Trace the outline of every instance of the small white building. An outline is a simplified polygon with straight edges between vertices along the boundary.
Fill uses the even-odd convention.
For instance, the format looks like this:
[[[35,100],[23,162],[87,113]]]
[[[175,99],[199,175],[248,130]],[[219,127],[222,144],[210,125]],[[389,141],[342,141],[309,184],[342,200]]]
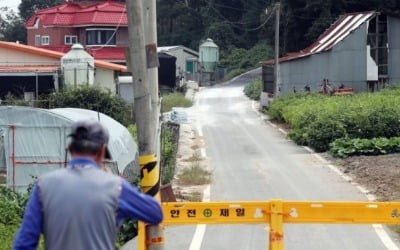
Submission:
[[[23,95],[27,92],[33,94],[35,97],[42,93],[58,90],[63,82],[63,73],[61,63],[61,58],[66,54],[12,42],[6,42],[0,41],[0,97],[10,92],[15,95]],[[126,66],[106,62],[98,60],[94,60],[94,73],[93,86],[108,90],[112,93],[116,93],[117,78],[120,72],[126,72]]]
[[[157,50],[159,52],[165,53],[176,57],[176,76],[180,78],[182,83],[184,83],[188,80],[193,80],[198,81],[199,74],[200,70],[199,63],[199,54],[198,52],[181,45],[175,46],[168,46],[158,47]]]

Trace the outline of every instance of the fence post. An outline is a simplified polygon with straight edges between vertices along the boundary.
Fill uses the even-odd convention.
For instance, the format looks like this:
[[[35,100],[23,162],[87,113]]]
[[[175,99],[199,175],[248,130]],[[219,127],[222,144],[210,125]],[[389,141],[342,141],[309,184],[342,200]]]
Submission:
[[[144,222],[138,221],[138,250],[147,250],[146,239],[147,238],[146,231],[146,226]]]
[[[269,250],[283,250],[284,241],[283,240],[283,204],[282,200],[271,200],[270,206],[270,222],[269,243]]]

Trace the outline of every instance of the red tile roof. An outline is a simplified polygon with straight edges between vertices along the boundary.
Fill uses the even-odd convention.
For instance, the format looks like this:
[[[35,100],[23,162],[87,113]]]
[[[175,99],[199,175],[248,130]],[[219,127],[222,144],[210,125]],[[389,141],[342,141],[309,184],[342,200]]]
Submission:
[[[126,60],[125,56],[125,52],[126,48],[122,47],[86,47],[85,50],[92,56],[97,60],[118,61],[124,61]],[[66,53],[70,50],[71,46],[44,46],[42,47],[50,50],[59,52]]]
[[[349,13],[342,16],[331,25],[331,27],[326,30],[315,42],[305,49],[298,52],[290,53],[283,57],[279,58],[279,62],[284,62],[294,60],[312,55],[330,50],[334,46],[346,38],[350,33],[356,29],[361,25],[372,17],[376,15],[376,11],[368,11],[370,12],[353,13]],[[274,60],[270,60],[262,63],[270,65],[274,64]]]
[[[121,61],[125,61],[126,60],[125,56],[125,52],[126,48],[120,47],[103,47],[101,48],[86,48],[86,51],[90,54],[95,58],[101,60]]]
[[[107,1],[95,4],[88,6],[84,6],[74,3],[67,2],[63,4],[46,9],[37,11],[25,24],[27,28],[35,26],[36,20],[40,20],[41,25],[46,26],[71,26],[94,25],[100,25],[127,26],[127,20],[126,5],[121,4],[110,1]]]
[[[11,42],[6,42],[0,41],[0,48],[4,48],[11,49],[27,53],[34,54],[50,58],[61,59],[61,57],[65,55],[65,53],[50,50],[22,44]],[[98,67],[112,70],[117,71],[124,72],[128,69],[124,66],[99,60],[95,60],[95,66]]]

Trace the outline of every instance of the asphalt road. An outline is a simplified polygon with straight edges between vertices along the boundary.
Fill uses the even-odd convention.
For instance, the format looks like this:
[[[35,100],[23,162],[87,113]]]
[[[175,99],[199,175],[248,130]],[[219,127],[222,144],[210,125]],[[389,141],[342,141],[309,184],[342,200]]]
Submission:
[[[207,156],[213,173],[213,182],[211,186],[211,201],[257,201],[277,198],[287,200],[320,200],[341,201],[346,200],[365,201],[366,197],[357,188],[346,181],[330,169],[321,161],[303,148],[296,145],[288,139],[277,129],[266,123],[254,109],[251,101],[243,95],[243,86],[261,72],[255,71],[224,84],[205,88],[198,92],[196,97],[197,101],[192,111],[198,125],[204,135]],[[325,249],[378,250],[388,248],[378,236],[375,229],[369,225],[285,225],[285,249]],[[268,225],[208,225],[205,230],[204,237],[195,237],[194,241],[201,247],[192,247],[191,250],[223,250],[268,249],[268,233],[265,228]],[[191,226],[183,227],[169,227],[166,231],[166,249],[189,249],[196,228]]]

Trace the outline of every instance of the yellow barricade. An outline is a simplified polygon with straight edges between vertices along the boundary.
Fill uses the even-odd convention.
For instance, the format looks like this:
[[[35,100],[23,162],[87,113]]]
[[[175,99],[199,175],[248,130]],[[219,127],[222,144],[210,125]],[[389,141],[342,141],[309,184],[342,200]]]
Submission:
[[[400,224],[400,202],[341,202],[309,201],[305,202],[299,201],[293,201],[271,200],[272,201],[248,202],[186,202],[164,203],[162,205],[164,216],[163,225],[170,225],[205,224],[269,224],[270,228],[269,237],[269,250],[283,250],[283,223],[308,223],[331,224]]]

